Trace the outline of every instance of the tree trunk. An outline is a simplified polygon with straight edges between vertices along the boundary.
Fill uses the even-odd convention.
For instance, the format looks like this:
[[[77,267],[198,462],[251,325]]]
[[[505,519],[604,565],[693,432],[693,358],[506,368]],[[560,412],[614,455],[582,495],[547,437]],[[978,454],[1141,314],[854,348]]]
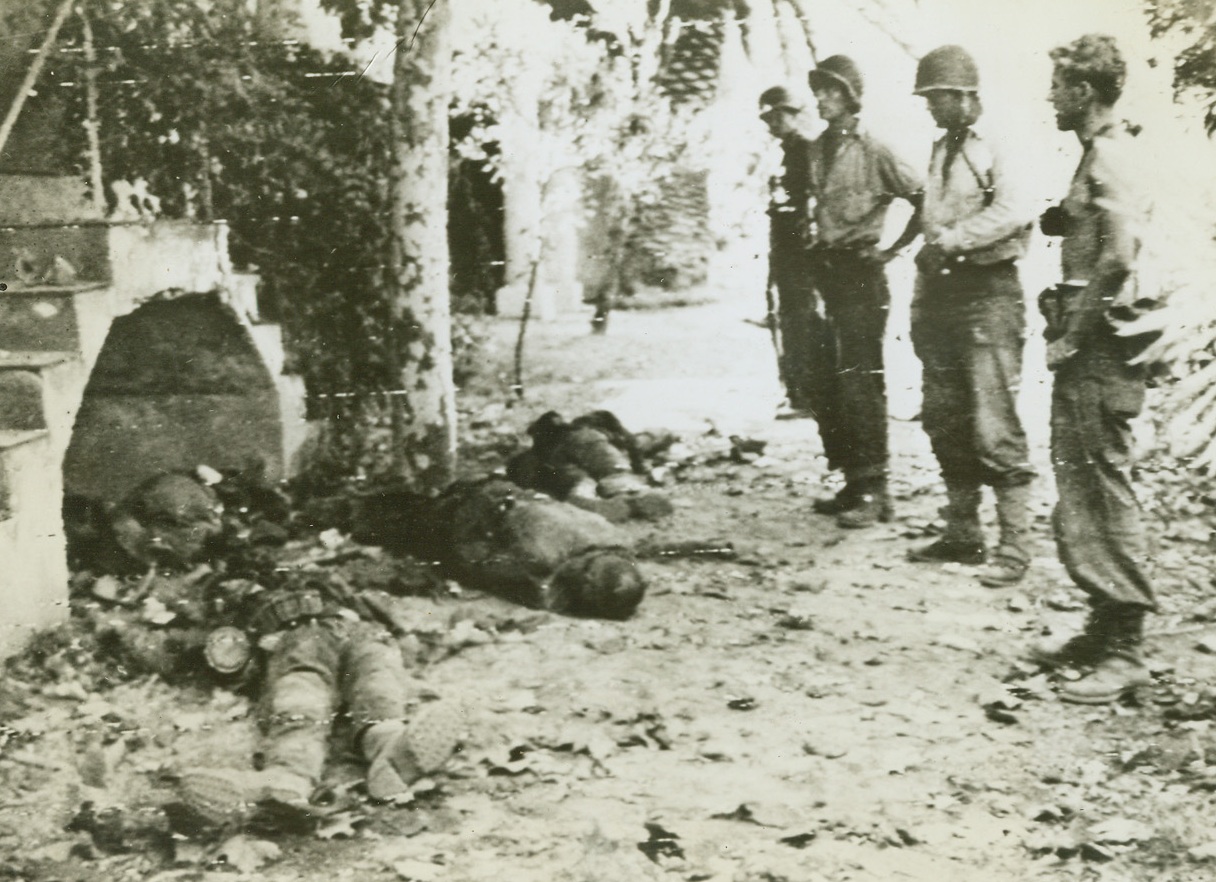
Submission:
[[[390,398],[396,459],[401,476],[420,490],[437,490],[453,478],[456,455],[456,417],[452,359],[446,210],[448,170],[449,3],[444,0],[401,0],[392,91],[391,123],[393,135],[391,244],[388,276],[391,308],[391,351],[400,385]]]

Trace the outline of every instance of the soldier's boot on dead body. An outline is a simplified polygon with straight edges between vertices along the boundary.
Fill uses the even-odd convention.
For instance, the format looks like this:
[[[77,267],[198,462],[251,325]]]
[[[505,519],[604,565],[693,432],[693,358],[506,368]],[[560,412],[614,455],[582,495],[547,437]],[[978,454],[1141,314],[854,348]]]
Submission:
[[[180,832],[191,833],[191,829],[255,827],[280,832],[303,832],[314,826],[318,817],[309,801],[316,785],[313,780],[283,766],[275,765],[258,770],[217,767],[192,768],[180,773],[176,787],[178,802],[166,807],[172,821],[175,816],[182,821],[174,826]]]
[[[946,528],[941,538],[932,543],[910,550],[907,556],[910,561],[922,563],[940,563],[951,562],[975,565],[983,563],[985,559],[985,548],[979,516],[979,508],[982,498],[982,490],[980,484],[963,484],[951,482],[947,484],[947,504],[943,510],[946,521]]]
[[[1108,704],[1151,684],[1152,678],[1141,657],[1145,608],[1130,604],[1112,604],[1106,611],[1105,639],[1095,664],[1081,679],[1063,684],[1059,693],[1062,700],[1080,704]]]
[[[422,778],[438,771],[448,762],[462,741],[467,723],[464,710],[459,703],[446,701],[424,705],[408,720],[386,720],[370,724],[357,737],[356,746],[368,763],[367,778],[368,793],[373,799],[388,800],[407,794],[413,784]]]
[[[1000,531],[999,545],[980,574],[979,580],[985,587],[1005,587],[1021,582],[1029,568],[1030,554],[1028,546],[1030,533],[1030,484],[1003,486],[995,488],[997,514]]]

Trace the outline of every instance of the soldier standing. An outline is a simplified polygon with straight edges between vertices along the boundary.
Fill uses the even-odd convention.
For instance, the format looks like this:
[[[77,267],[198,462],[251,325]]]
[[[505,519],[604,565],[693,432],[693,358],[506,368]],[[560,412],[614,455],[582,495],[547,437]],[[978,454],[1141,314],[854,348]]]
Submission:
[[[889,249],[878,248],[889,206],[896,197],[919,207],[922,187],[919,177],[886,146],[858,126],[864,82],[855,63],[843,54],[826,58],[807,75],[826,129],[812,144],[810,155],[810,184],[814,198],[814,239],[810,252],[810,267],[815,286],[823,300],[831,342],[832,368],[823,378],[822,399],[818,416],[830,467],[844,471],[845,487],[834,496],[817,500],[813,507],[817,513],[835,515],[840,526],[858,529],[892,517],[887,485],[888,453],[887,407],[883,349],[890,297],[884,265],[916,236],[915,218]]]
[[[802,108],[784,86],[773,86],[760,95],[760,116],[773,136],[780,141],[783,157],[781,175],[770,182],[770,207],[769,293],[777,289],[776,311],[770,299],[768,320],[778,347],[779,369],[786,391],[788,408],[780,412],[777,418],[816,417],[828,459],[832,459],[832,438],[821,418],[823,378],[831,367],[831,341],[809,274],[806,251],[810,229],[810,140],[799,131]]]
[[[1136,230],[1147,214],[1132,186],[1141,173],[1132,156],[1132,131],[1113,116],[1126,77],[1126,65],[1113,38],[1090,34],[1051,52],[1054,68],[1050,96],[1059,130],[1075,132],[1084,152],[1063,203],[1045,213],[1040,223],[1045,234],[1063,236],[1061,252],[1064,283],[1046,291],[1040,301],[1047,319],[1048,365],[1054,372],[1051,450],[1059,497],[1053,519],[1060,557],[1075,584],[1088,594],[1091,610],[1083,632],[1057,647],[1038,647],[1033,656],[1045,666],[1088,665],[1090,674],[1062,688],[1064,700],[1093,704],[1110,702],[1150,680],[1140,656],[1144,615],[1157,607],[1144,566],[1146,552],[1138,505],[1129,478],[1131,439],[1129,421],[1141,412],[1146,392],[1147,366],[1127,362],[1141,351],[1144,340],[1117,335],[1117,327],[1153,304],[1136,290],[1134,270],[1140,244]]]
[[[917,256],[917,289],[912,306],[911,332],[914,348],[923,365],[922,421],[940,467],[947,494],[946,531],[938,541],[908,553],[911,561],[983,564],[987,554],[978,514],[984,484],[994,488],[1000,531],[999,544],[980,580],[992,587],[1020,582],[1028,567],[1029,485],[1035,475],[1028,461],[1028,444],[1017,410],[1026,319],[1024,296],[1017,265],[1027,246],[1034,211],[995,146],[972,129],[981,112],[978,71],[972,57],[959,46],[943,46],[924,56],[918,66],[914,93],[925,97],[935,124],[945,131],[932,150],[921,221],[925,244]]]

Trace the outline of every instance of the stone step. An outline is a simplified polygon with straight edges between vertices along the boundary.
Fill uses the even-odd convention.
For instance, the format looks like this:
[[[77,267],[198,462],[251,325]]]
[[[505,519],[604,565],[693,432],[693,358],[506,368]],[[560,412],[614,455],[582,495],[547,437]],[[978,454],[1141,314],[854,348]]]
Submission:
[[[75,366],[80,362],[75,352],[50,352],[42,351],[0,352],[0,431],[12,433],[44,432],[48,430],[48,398],[55,393],[48,388],[47,375],[60,366]]]
[[[110,234],[111,224],[101,221],[88,221],[74,224],[33,224],[0,226],[0,281],[12,286],[16,281],[31,284],[65,284],[77,281],[108,282],[112,277]]]
[[[261,355],[272,377],[278,377],[283,374],[285,365],[285,357],[282,327],[275,323],[256,323],[248,326],[255,344]]]
[[[83,296],[94,299],[106,297],[106,284],[82,282],[64,285],[26,285],[19,283],[8,284],[8,289],[0,294],[0,351],[74,351],[82,346],[82,336],[80,300]]]

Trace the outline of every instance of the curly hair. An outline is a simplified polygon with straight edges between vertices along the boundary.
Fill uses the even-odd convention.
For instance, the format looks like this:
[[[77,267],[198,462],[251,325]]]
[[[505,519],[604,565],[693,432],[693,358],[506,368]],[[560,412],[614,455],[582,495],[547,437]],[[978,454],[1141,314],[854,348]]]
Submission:
[[[1108,105],[1113,105],[1122,93],[1127,71],[1127,65],[1113,37],[1099,34],[1087,34],[1067,45],[1051,50],[1050,55],[1056,68],[1068,83],[1087,82],[1092,86],[1099,100]]]

